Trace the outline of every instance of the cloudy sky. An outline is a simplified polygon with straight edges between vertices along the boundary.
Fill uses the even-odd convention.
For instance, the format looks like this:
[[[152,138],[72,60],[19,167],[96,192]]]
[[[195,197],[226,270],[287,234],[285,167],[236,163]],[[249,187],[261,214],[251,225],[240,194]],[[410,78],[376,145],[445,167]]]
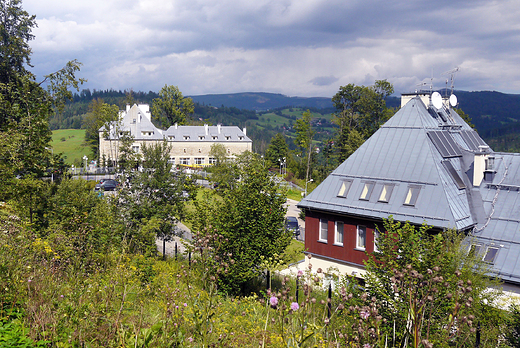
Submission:
[[[81,75],[89,80],[83,88],[146,91],[158,91],[166,84],[179,86],[184,95],[245,92],[271,92],[294,96],[313,96],[332,97],[342,85],[351,84],[371,85],[376,79],[388,79],[398,92],[411,92],[422,82],[429,84],[433,72],[433,88],[443,88],[449,75],[442,74],[458,66],[461,70],[455,74],[455,88],[465,90],[495,90],[507,93],[520,93],[520,0],[483,1],[479,0],[424,1],[398,0],[68,0],[23,0],[23,8],[31,14],[35,14],[38,26],[33,32],[36,37],[32,42],[34,72],[39,76],[60,69],[68,60],[77,59],[83,63]]]

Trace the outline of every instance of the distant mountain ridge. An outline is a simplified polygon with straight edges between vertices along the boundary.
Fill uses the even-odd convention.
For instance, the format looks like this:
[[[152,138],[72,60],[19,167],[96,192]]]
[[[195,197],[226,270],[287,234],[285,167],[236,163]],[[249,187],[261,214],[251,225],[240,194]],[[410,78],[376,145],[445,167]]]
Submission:
[[[224,106],[229,107],[235,107],[239,109],[243,109],[259,111],[265,111],[283,107],[305,107],[321,109],[333,108],[331,98],[319,97],[291,97],[281,94],[262,92],[245,92],[243,93],[221,94],[213,94],[193,96],[189,96],[195,102],[205,105],[210,105],[216,107]]]

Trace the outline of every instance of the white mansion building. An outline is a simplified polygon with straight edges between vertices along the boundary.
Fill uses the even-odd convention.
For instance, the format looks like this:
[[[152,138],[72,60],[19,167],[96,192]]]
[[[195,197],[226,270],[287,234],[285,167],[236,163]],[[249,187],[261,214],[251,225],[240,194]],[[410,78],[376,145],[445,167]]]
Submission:
[[[107,132],[104,126],[99,131],[99,138],[100,142],[99,153],[100,161],[118,161],[120,139],[129,134],[133,140],[132,149],[138,154],[143,145],[150,146],[166,140],[171,147],[170,156],[170,162],[176,165],[196,167],[212,164],[215,159],[209,156],[212,145],[218,143],[224,145],[229,158],[252,149],[252,140],[246,136],[246,129],[241,130],[238,126],[210,126],[206,124],[202,126],[181,126],[175,125],[166,130],[155,127],[151,121],[151,113],[147,104],[134,104],[133,106],[127,105],[126,111],[120,111],[120,120],[111,124]]]

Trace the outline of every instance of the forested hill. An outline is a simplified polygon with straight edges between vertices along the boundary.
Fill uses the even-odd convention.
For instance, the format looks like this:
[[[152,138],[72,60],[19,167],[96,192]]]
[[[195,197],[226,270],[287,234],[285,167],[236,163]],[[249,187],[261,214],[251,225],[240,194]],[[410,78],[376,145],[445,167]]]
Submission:
[[[289,126],[298,116],[291,111],[283,112],[284,108],[310,109],[318,117],[334,112],[331,98],[321,97],[309,98],[293,97],[272,93],[252,93],[218,94],[191,96],[195,103],[195,113],[193,117],[193,122],[199,122],[220,123],[242,127],[247,126],[258,146],[258,150],[262,151],[270,139],[271,135],[279,131],[275,122],[276,117],[265,115],[270,112],[274,113],[281,117],[278,127]],[[480,91],[476,92],[454,91],[458,98],[460,108],[469,115],[478,132],[491,146],[496,151],[511,151],[520,152],[520,95],[502,93],[494,91]],[[95,91],[84,90],[80,93],[75,95],[73,102],[69,103],[63,113],[52,117],[50,123],[52,129],[82,128],[85,115],[88,111],[88,105],[94,98],[103,99],[106,103],[118,105],[122,110],[128,102],[146,103],[150,104],[159,95],[154,92],[133,92],[108,90],[102,91]],[[400,105],[400,97],[389,97],[386,105],[397,109]]]
[[[211,105],[217,107],[224,106],[259,111],[265,111],[285,107],[297,107],[323,109],[333,108],[333,106],[331,98],[321,97],[312,97],[308,98],[300,97],[291,97],[280,94],[257,92],[259,93],[248,92],[246,93],[224,94],[211,94],[207,95],[189,96],[196,102],[205,105]]]

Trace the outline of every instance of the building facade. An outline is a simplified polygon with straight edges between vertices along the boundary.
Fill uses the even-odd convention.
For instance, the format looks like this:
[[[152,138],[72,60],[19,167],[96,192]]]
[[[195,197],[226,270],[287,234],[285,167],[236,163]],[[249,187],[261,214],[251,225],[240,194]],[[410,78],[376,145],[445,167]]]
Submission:
[[[148,104],[135,105],[127,106],[126,110],[120,113],[120,121],[111,123],[109,130],[103,127],[99,130],[99,145],[100,161],[117,161],[119,157],[120,142],[123,137],[130,136],[133,140],[132,149],[139,154],[143,145],[150,146],[166,140],[171,147],[170,156],[170,162],[176,165],[194,167],[200,167],[213,164],[214,160],[210,155],[211,145],[216,144],[222,144],[226,150],[227,156],[232,157],[247,151],[252,151],[252,140],[246,136],[246,128],[242,129],[235,126],[211,126],[207,125],[201,126],[181,126],[175,125],[166,130],[155,127],[151,121],[151,115]]]
[[[376,247],[378,227],[382,230],[382,220],[391,216],[394,220],[419,225],[426,223],[438,232],[453,228],[466,234],[466,247],[492,266],[495,275],[504,282],[504,289],[519,292],[520,286],[520,154],[494,152],[471,127],[467,125],[451,107],[457,102],[437,95],[432,103],[430,95],[403,96],[402,108],[298,205],[306,214],[305,247],[312,256],[313,268],[320,267],[325,270],[332,267],[343,273],[362,275],[365,271],[363,262]]]

